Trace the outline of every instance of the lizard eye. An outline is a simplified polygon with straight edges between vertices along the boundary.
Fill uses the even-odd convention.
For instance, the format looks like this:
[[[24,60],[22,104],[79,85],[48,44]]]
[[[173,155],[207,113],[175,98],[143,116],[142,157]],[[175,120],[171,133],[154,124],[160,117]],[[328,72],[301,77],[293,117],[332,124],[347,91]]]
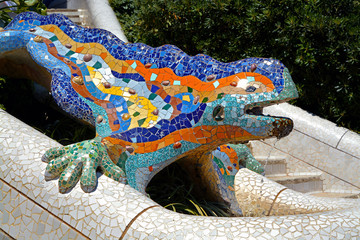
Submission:
[[[248,92],[255,92],[257,88],[253,86],[248,86],[245,91]]]
[[[220,105],[219,105],[215,107],[213,111],[213,119],[216,121],[221,121],[225,118],[224,113],[224,107]]]

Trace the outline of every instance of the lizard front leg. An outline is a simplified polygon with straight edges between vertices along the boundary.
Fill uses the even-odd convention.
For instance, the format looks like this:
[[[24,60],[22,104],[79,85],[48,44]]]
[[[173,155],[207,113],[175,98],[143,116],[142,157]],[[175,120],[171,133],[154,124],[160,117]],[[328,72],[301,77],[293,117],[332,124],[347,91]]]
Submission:
[[[84,141],[63,147],[49,149],[44,155],[42,159],[44,162],[48,162],[45,172],[45,179],[50,180],[59,177],[59,190],[61,193],[65,193],[72,189],[80,179],[81,188],[86,192],[92,192],[96,187],[97,183],[96,170],[98,167],[102,170],[104,174],[119,182],[125,182],[126,180],[125,174],[123,170],[112,162],[107,153],[106,146],[101,142],[101,138],[99,137],[93,139]]]

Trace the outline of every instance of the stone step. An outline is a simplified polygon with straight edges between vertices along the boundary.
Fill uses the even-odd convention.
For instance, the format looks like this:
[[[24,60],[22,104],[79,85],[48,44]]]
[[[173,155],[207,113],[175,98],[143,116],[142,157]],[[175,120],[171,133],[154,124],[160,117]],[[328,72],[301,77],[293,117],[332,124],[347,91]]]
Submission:
[[[78,11],[74,12],[70,12],[72,14],[69,14],[69,12],[63,12],[62,10],[57,10],[59,11],[48,12],[48,14],[53,14],[57,13],[58,14],[62,14],[66,16],[71,19],[80,19],[80,15]]]
[[[82,21],[80,17],[69,17],[69,19],[73,22],[78,25],[82,25]]]
[[[266,176],[268,178],[290,189],[300,192],[305,193],[310,192],[323,191],[323,182],[321,178],[321,173],[303,173],[299,174],[281,174]]]
[[[79,15],[79,10],[77,9],[64,9],[61,8],[57,9],[47,9],[47,13],[49,14],[56,13],[61,13],[68,16],[73,15]]]
[[[287,172],[286,157],[284,156],[273,156],[269,157],[265,156],[256,156],[255,158],[258,162],[262,164],[262,165],[265,169],[265,175],[268,176],[280,174],[286,174]]]
[[[88,16],[84,16],[88,13],[84,10],[80,9],[48,9],[47,12],[48,14],[52,14],[57,13],[62,14],[66,16],[73,22],[78,25],[86,25],[86,23],[84,23],[84,19]]]
[[[360,192],[339,192],[323,191],[319,191],[317,192],[312,192],[306,193],[313,196],[321,197],[336,198],[360,198]]]

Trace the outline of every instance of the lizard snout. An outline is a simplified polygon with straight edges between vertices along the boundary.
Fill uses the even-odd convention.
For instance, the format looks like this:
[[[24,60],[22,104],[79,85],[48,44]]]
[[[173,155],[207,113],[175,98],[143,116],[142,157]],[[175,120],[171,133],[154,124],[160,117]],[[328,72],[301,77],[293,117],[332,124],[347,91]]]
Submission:
[[[277,119],[273,124],[274,128],[272,131],[272,136],[276,136],[279,139],[289,135],[293,128],[293,122],[291,119],[287,118],[279,118],[281,119]]]

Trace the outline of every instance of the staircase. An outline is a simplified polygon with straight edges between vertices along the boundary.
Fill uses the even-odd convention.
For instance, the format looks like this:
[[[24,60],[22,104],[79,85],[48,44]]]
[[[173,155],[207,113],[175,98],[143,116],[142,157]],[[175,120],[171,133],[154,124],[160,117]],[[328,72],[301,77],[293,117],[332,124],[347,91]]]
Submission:
[[[91,19],[87,10],[85,9],[65,9],[60,8],[56,9],[47,9],[47,13],[48,15],[58,13],[58,14],[62,14],[69,18],[71,21],[78,25],[85,27],[92,27]]]
[[[255,156],[256,160],[262,164],[265,168],[265,176],[270,179],[290,189],[303,193],[321,197],[341,197],[354,198],[359,196],[359,194],[353,193],[348,193],[328,192],[324,191],[323,187],[322,172],[311,172],[293,173],[289,173],[289,169],[287,168],[286,157],[282,156],[271,156],[270,158],[261,156]]]

